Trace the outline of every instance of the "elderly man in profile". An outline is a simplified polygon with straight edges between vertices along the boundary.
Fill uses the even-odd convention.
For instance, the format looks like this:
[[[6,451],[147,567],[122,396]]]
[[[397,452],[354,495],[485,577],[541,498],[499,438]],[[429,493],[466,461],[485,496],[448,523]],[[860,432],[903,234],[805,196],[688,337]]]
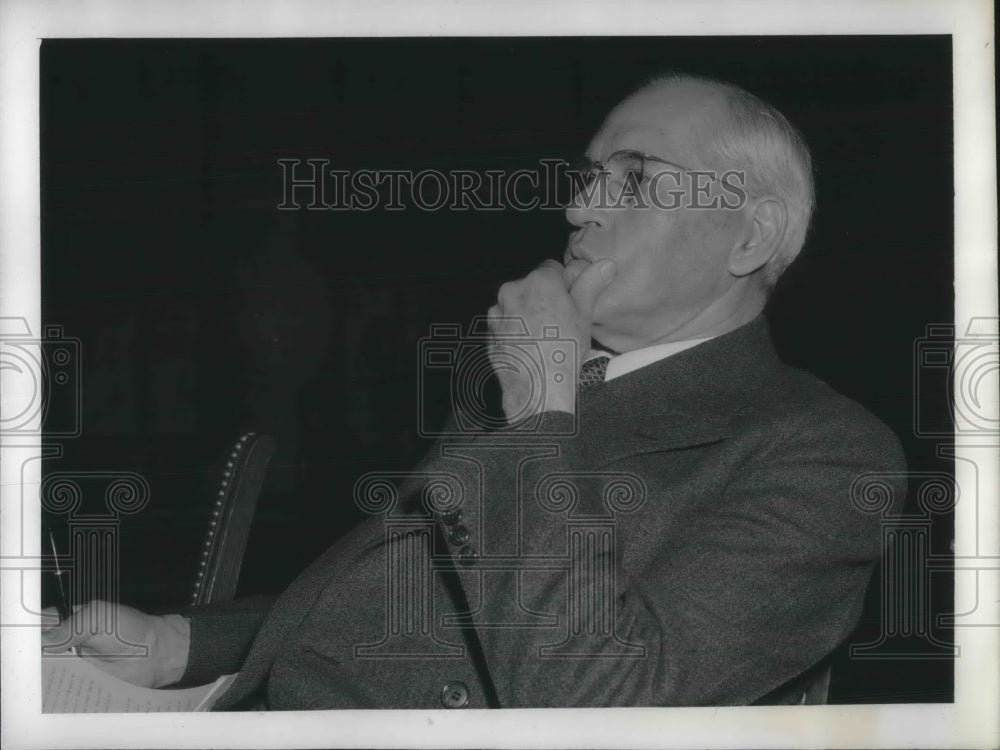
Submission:
[[[79,646],[105,669],[146,687],[206,682],[225,672],[241,672],[215,709],[385,708],[734,705],[758,702],[819,663],[850,635],[859,618],[866,586],[881,552],[880,520],[854,507],[851,488],[865,473],[902,471],[903,463],[895,436],[865,410],[810,375],[783,365],[775,354],[762,312],[774,283],[803,246],[814,202],[809,151],[797,132],[777,110],[735,86],[685,75],[655,79],[612,110],[586,152],[595,176],[565,212],[573,229],[561,263],[548,261],[522,279],[504,284],[490,313],[497,364],[504,358],[506,322],[518,319],[540,342],[552,330],[586,356],[583,368],[554,361],[541,346],[534,373],[497,366],[507,429],[443,439],[401,492],[394,518],[428,518],[433,529],[425,556],[448,560],[432,577],[422,652],[390,648],[384,582],[403,543],[387,534],[384,515],[364,522],[321,557],[275,601],[249,600],[157,617],[117,606],[118,628],[127,640],[151,645],[147,659],[115,659],[113,640],[86,633],[65,639],[65,627],[47,632],[47,642]],[[456,477],[462,486],[462,504],[432,507],[420,477]],[[622,478],[639,497],[629,508],[607,509],[606,479]],[[594,533],[578,547],[566,528],[573,521],[613,521],[613,538]],[[558,479],[575,502],[560,508],[551,488]],[[569,558],[569,566],[538,563]]]

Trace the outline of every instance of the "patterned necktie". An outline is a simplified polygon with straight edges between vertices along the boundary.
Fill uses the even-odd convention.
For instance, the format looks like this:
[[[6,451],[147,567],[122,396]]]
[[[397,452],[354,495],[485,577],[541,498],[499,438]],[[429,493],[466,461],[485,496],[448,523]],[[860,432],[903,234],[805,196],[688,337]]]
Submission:
[[[604,383],[606,371],[610,360],[610,356],[605,355],[595,357],[585,362],[580,368],[578,382],[579,391],[582,392],[590,390],[599,386]]]

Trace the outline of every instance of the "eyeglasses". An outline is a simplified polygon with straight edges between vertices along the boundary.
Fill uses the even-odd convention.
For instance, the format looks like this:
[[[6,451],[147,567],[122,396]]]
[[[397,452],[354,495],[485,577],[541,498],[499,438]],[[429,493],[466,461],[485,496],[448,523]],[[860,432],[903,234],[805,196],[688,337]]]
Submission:
[[[662,158],[629,149],[615,151],[604,161],[593,160],[585,156],[572,163],[566,163],[570,170],[583,175],[585,181],[583,185],[588,186],[601,175],[607,175],[615,188],[620,188],[627,183],[635,187],[643,183],[647,176],[645,171],[647,161],[674,167],[679,171],[691,171],[691,169]]]

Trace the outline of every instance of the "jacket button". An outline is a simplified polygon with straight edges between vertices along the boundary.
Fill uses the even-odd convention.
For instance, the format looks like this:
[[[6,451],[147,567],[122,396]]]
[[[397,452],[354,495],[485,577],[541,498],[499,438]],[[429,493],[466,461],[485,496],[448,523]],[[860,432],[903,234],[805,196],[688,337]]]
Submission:
[[[461,507],[457,507],[442,514],[441,518],[444,523],[449,526],[454,526],[461,520],[463,513]]]
[[[455,545],[463,545],[469,540],[469,530],[463,525],[456,525],[450,530],[449,537],[450,542]]]
[[[441,702],[444,707],[449,708],[463,708],[468,704],[469,698],[469,691],[465,683],[458,681],[447,684],[443,689],[441,695]]]
[[[478,557],[478,553],[474,546],[470,545],[465,545],[459,552],[459,560],[462,565],[470,565],[474,564],[477,557]]]

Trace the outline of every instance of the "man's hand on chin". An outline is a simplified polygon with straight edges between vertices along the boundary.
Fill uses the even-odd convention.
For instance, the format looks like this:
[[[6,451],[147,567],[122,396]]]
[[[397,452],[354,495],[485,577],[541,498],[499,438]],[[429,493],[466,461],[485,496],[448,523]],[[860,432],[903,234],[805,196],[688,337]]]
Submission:
[[[504,413],[511,424],[546,411],[575,412],[578,368],[589,351],[594,308],[598,297],[613,279],[616,269],[613,261],[605,260],[569,270],[555,260],[547,260],[522,279],[505,283],[499,290],[497,304],[490,308],[491,360],[501,386]]]

